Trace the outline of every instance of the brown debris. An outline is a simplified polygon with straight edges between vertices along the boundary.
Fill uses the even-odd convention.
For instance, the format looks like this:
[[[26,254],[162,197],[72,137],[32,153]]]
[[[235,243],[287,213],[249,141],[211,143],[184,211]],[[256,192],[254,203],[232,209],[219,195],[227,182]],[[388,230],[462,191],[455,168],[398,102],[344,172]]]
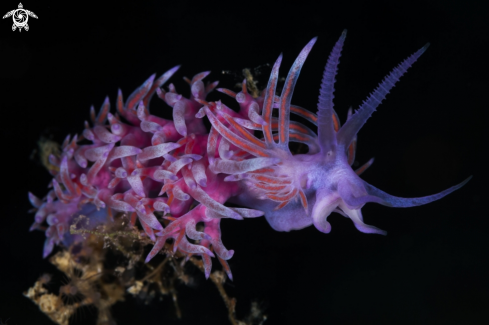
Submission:
[[[178,300],[177,284],[182,283],[187,285],[193,283],[192,276],[185,272],[185,265],[187,261],[187,255],[179,251],[173,252],[172,243],[167,243],[162,251],[167,255],[159,264],[144,263],[143,247],[152,243],[149,239],[140,235],[141,231],[128,223],[124,214],[114,217],[114,222],[102,225],[93,229],[84,229],[81,225],[88,224],[86,216],[80,216],[70,228],[70,233],[81,235],[84,239],[81,243],[60,251],[50,258],[50,262],[54,265],[68,278],[67,282],[59,286],[59,293],[55,294],[47,290],[45,284],[52,284],[50,275],[42,275],[34,285],[23,294],[31,300],[55,323],[61,325],[69,325],[71,319],[80,307],[92,306],[98,309],[97,325],[115,325],[111,312],[111,307],[118,302],[124,300],[126,294],[133,295],[148,304],[156,297],[167,296],[173,301],[176,316],[180,319],[182,315]],[[223,271],[214,271],[210,276],[211,281],[215,284],[228,310],[228,317],[232,325],[261,325],[266,318],[257,307],[252,305],[252,311],[245,321],[238,320],[235,313],[236,299],[228,296],[223,285],[228,278]],[[203,261],[191,256],[189,261],[203,271]],[[114,253],[119,264],[109,267],[107,261],[114,258]],[[136,278],[135,274],[143,273],[142,277]]]
[[[257,82],[255,81],[251,72],[250,69],[246,68],[244,69],[243,70],[243,74],[246,80],[246,85],[249,92],[252,96],[254,98],[255,98],[259,97],[260,93],[260,92],[257,87]]]
[[[39,155],[42,165],[49,171],[53,170],[54,171],[59,172],[59,167],[51,164],[49,161],[49,156],[52,154],[57,157],[61,156],[60,155],[60,145],[56,142],[45,137],[41,137],[38,142]]]

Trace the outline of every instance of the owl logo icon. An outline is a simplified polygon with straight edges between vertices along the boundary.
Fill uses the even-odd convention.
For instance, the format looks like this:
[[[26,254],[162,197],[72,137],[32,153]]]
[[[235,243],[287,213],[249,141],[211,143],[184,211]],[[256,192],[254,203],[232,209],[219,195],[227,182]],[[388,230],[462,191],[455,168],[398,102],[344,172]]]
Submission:
[[[28,22],[28,18],[29,16],[37,19],[39,17],[36,15],[31,11],[23,9],[23,7],[22,3],[19,3],[18,8],[11,11],[4,15],[3,18],[4,19],[9,17],[12,16],[13,20],[12,30],[15,31],[18,27],[18,29],[20,33],[23,27],[27,32],[29,29],[29,27],[27,23]]]

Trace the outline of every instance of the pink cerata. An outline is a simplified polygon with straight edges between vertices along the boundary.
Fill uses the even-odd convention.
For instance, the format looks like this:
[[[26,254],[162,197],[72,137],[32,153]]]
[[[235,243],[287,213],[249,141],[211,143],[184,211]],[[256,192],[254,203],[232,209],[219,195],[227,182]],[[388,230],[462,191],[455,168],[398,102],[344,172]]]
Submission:
[[[333,211],[351,219],[358,230],[365,233],[387,234],[382,230],[364,223],[360,209],[369,201],[392,207],[411,207],[433,202],[462,187],[470,178],[437,194],[418,198],[401,198],[390,195],[363,181],[359,176],[373,163],[372,159],[356,170],[351,169],[355,154],[357,133],[400,78],[427,48],[428,44],[417,51],[392,70],[354,113],[350,110],[342,127],[333,106],[335,76],[346,34],[345,30],[332,50],[324,70],[316,113],[290,103],[302,67],[316,40],[312,39],[302,50],[290,69],[280,96],[275,95],[282,55],[275,62],[266,88],[257,99],[249,93],[245,83],[240,93],[221,88],[217,90],[236,99],[240,108],[237,113],[220,102],[206,102],[206,95],[217,87],[217,82],[204,84],[203,80],[210,72],[199,73],[190,80],[191,96],[185,99],[171,83],[165,91],[162,87],[180,66],[174,67],[155,80],[155,74],[147,80],[124,101],[120,90],[116,102],[117,113],[111,115],[108,97],[97,115],[92,107],[90,114],[92,124],[86,123],[82,136],[66,137],[60,157],[50,156],[50,163],[60,168],[52,169],[52,190],[41,200],[29,192],[29,199],[36,209],[35,221],[31,229],[45,230],[44,258],[51,253],[55,244],[66,244],[72,241],[69,228],[75,216],[82,214],[109,220],[117,213],[126,213],[134,226],[138,220],[146,236],[155,243],[145,261],[150,260],[161,251],[167,240],[174,239],[174,248],[184,254],[200,255],[204,263],[206,278],[211,272],[212,258],[215,254],[232,280],[232,275],[227,262],[235,251],[226,249],[221,240],[220,220],[224,218],[241,219],[264,216],[273,229],[280,231],[298,230],[313,225],[321,232],[330,233],[331,226],[327,219]],[[154,93],[173,109],[173,121],[150,114],[149,103]],[[308,145],[308,153],[293,155],[289,149],[289,141],[298,142]],[[317,126],[317,134],[304,124],[289,119],[292,112]],[[206,115],[212,126],[209,132],[204,125],[203,119]],[[227,201],[247,208],[226,207]],[[164,228],[161,221],[162,216],[171,221]],[[204,223],[203,231],[197,231],[196,223]],[[82,139],[90,140],[92,144],[77,144]],[[272,117],[274,109],[278,109],[278,118]]]

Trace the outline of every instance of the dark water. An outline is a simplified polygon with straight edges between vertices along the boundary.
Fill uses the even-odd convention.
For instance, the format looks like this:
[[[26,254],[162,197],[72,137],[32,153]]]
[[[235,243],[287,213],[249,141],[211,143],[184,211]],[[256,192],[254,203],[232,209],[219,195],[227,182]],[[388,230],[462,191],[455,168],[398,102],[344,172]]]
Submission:
[[[44,272],[54,272],[54,267],[42,259],[43,233],[27,231],[34,218],[28,211],[27,190],[43,196],[50,178],[42,166],[30,157],[40,136],[52,135],[54,140],[62,141],[66,134],[81,133],[92,103],[98,108],[107,94],[113,103],[119,86],[126,96],[154,72],[161,73],[179,63],[183,67],[172,80],[179,89],[188,89],[181,77],[212,69],[209,80],[220,80],[223,87],[232,88],[242,68],[259,68],[262,89],[267,79],[267,63],[271,64],[283,51],[282,76],[301,49],[314,36],[320,37],[304,66],[292,102],[314,110],[323,68],[329,53],[343,29],[349,29],[336,82],[335,107],[343,122],[349,106],[357,107],[392,68],[429,41],[432,46],[407,73],[358,135],[358,165],[375,156],[375,163],[363,176],[368,182],[393,195],[412,197],[435,193],[475,175],[465,187],[439,201],[423,207],[395,209],[369,204],[363,210],[365,221],[389,232],[386,237],[359,233],[347,218],[331,216],[332,232],[327,235],[310,228],[290,233],[274,232],[263,218],[242,221],[226,220],[222,223],[224,245],[236,252],[230,263],[235,281],[224,286],[238,300],[237,315],[244,318],[254,300],[269,318],[264,324],[488,324],[487,307],[489,303],[489,251],[488,220],[485,205],[487,195],[487,106],[489,37],[487,4],[481,1],[411,1],[407,2],[375,1],[297,2],[293,4],[232,3],[151,1],[146,4],[126,1],[101,5],[97,3],[58,3],[38,1],[22,4],[40,18],[29,18],[30,31],[12,32],[10,18],[0,21],[0,94],[2,202],[0,233],[0,319],[9,324],[51,324],[35,305],[21,295]],[[177,321],[170,298],[147,306],[133,299],[114,306],[113,315],[119,324],[228,324],[226,310],[214,286],[201,276],[194,287],[178,287],[183,319]],[[170,117],[170,108],[155,102],[152,111],[161,116]],[[93,323],[93,309],[81,313],[81,323]],[[2,13],[17,8],[17,2],[1,2]]]

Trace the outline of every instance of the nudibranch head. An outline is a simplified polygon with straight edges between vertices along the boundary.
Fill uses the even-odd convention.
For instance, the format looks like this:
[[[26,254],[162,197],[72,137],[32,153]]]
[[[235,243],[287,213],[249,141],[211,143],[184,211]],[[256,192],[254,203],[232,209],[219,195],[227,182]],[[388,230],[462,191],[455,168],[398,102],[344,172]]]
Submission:
[[[280,163],[267,165],[267,177],[259,176],[259,171],[234,176],[247,184],[242,194],[234,201],[244,205],[250,205],[263,211],[268,221],[275,230],[286,231],[303,228],[313,224],[319,230],[326,233],[331,232],[331,224],[326,220],[333,211],[353,220],[357,229],[365,233],[387,234],[386,232],[363,222],[361,208],[369,201],[393,207],[409,207],[425,204],[439,199],[464,185],[470,178],[459,184],[437,194],[419,198],[398,198],[381,191],[362,180],[359,176],[373,163],[373,158],[355,171],[351,167],[354,161],[358,132],[399,79],[424,52],[429,44],[425,45],[392,70],[372,93],[354,113],[349,109],[346,122],[341,126],[338,116],[333,107],[335,77],[342,49],[346,36],[346,29],[335,45],[328,59],[323,75],[320,91],[317,115],[303,108],[290,104],[293,90],[302,66],[316,39],[311,40],[304,48],[289,71],[281,96],[275,96],[279,68],[282,58],[280,54],[273,68],[264,97],[261,116],[264,123],[259,126],[264,135],[264,141],[252,138],[240,130],[234,133],[225,129],[215,120],[211,119],[212,124],[227,141],[255,156],[281,159]],[[307,144],[309,149],[308,153],[294,155],[289,151],[288,140]],[[290,112],[300,116],[317,126],[317,135],[306,126],[297,122],[289,121]],[[279,108],[279,119],[272,119],[272,108]]]

